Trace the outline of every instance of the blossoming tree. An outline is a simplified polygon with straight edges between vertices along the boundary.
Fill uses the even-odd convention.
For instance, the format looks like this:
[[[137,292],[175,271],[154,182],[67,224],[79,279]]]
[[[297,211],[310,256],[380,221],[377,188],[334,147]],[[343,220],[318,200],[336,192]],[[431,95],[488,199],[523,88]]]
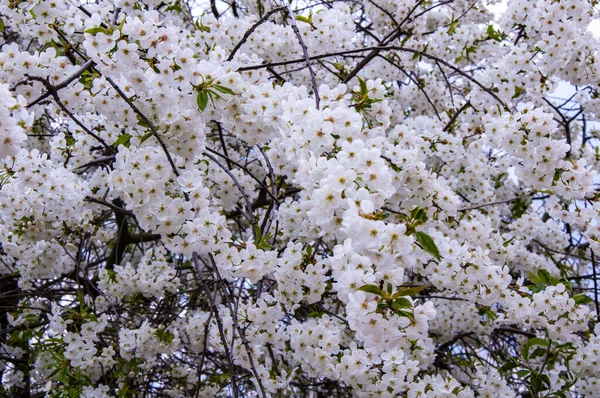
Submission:
[[[454,397],[600,397],[597,257],[600,252],[600,197],[596,188],[600,134],[594,129],[600,106],[598,41],[587,28],[597,15],[595,0],[513,0],[500,12],[492,0],[431,0],[297,1],[237,0],[208,2],[144,0],[1,0],[0,15],[0,395],[15,397],[213,397]],[[558,98],[556,88],[565,82],[575,89],[568,98]]]

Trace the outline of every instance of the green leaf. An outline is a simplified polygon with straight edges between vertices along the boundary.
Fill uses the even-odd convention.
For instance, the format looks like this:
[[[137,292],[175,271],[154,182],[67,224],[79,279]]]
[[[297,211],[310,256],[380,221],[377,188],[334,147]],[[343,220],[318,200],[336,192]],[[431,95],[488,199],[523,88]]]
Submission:
[[[333,65],[336,69],[337,70],[340,72],[344,72],[345,70],[345,66],[337,62],[333,63]]]
[[[454,14],[452,14],[452,18],[451,22],[448,26],[448,28],[447,32],[450,36],[456,33],[456,29],[459,25],[460,27],[460,21],[454,19]]]
[[[526,369],[524,369],[517,372],[516,373],[519,378],[523,378],[523,377],[528,375],[530,372],[530,370]]]
[[[357,77],[358,81],[359,79],[360,91],[361,96],[364,96],[368,94],[368,90],[367,85],[365,81],[359,77]]]
[[[130,146],[130,140],[132,137],[131,135],[126,133],[127,134],[121,134],[118,138],[113,145],[115,148],[119,146],[119,145],[123,145],[127,148],[131,147]]]
[[[516,368],[520,366],[519,363],[510,359],[508,360],[510,361],[501,366],[498,370],[499,373],[507,372]]]
[[[515,219],[519,219],[526,212],[529,207],[531,203],[530,199],[524,198],[526,199],[521,199],[513,201],[510,207],[513,215],[514,220]]]
[[[93,27],[95,28],[91,28],[84,31],[84,33],[88,33],[94,35],[98,33],[103,33],[107,35],[111,34],[107,31],[107,29],[100,27]]]
[[[542,282],[542,283],[555,285],[558,281],[556,278],[552,277],[552,276],[547,270],[543,269],[539,269],[538,272],[538,276]]]
[[[412,319],[414,318],[414,314],[411,312],[404,310],[396,310],[396,314],[400,316]]]
[[[427,210],[418,206],[413,209],[410,212],[411,219],[415,221],[418,221],[419,225],[424,223],[428,220],[427,211]]]
[[[4,33],[5,31],[5,25],[3,20],[1,18],[0,21],[0,33]]]
[[[479,315],[486,318],[485,320],[493,321],[497,319],[498,315],[493,309],[488,306],[478,306]]]
[[[206,109],[208,102],[209,99],[208,94],[207,92],[202,91],[198,93],[197,98],[197,103],[200,110],[203,111]]]
[[[545,356],[547,351],[545,348],[538,347],[529,355],[529,359],[532,359]]]
[[[438,260],[442,259],[441,258],[439,252],[439,251],[432,238],[427,234],[418,230],[415,234],[415,239],[425,251],[433,256]]]
[[[34,314],[27,314],[25,317],[26,324],[31,324],[35,322],[39,319],[38,315]]]
[[[154,334],[160,342],[163,342],[167,344],[171,344],[173,342],[174,336],[175,335],[168,331],[157,329],[154,333]]]
[[[403,297],[400,297],[393,301],[392,305],[391,305],[393,309],[400,310],[406,309],[408,308],[412,308],[412,304],[411,301]]]
[[[486,32],[489,38],[499,42],[503,40],[502,39],[503,36],[501,32],[495,30],[493,25],[490,24],[487,29]]]
[[[520,97],[526,90],[522,87],[518,86],[514,86],[515,90],[514,94],[512,98],[513,99]]]
[[[415,287],[401,288],[393,294],[392,299],[395,299],[402,296],[412,296],[427,288],[427,286],[417,286]]]
[[[532,272],[529,272],[528,277],[529,280],[534,284],[542,284],[542,282],[539,277],[538,277],[536,273]]]
[[[257,245],[257,247],[263,250],[273,250],[274,247],[269,243],[269,241],[271,238],[270,232],[269,234],[268,234],[260,239]]]
[[[213,84],[212,87],[213,88],[218,91],[222,93],[231,95],[235,95],[235,92],[229,88],[221,85],[215,84]]]
[[[525,360],[529,360],[529,350],[534,346],[547,346],[549,345],[548,341],[544,340],[545,339],[535,337],[528,340],[528,341],[523,348],[522,354]]]
[[[118,29],[119,32],[122,32],[122,30],[126,21],[126,18],[123,18],[117,29]]]
[[[298,15],[294,17],[296,20],[310,24],[312,24],[311,23],[310,19],[304,16]]]
[[[154,135],[154,133],[152,132],[150,132],[146,134],[141,138],[140,143],[141,144],[148,140],[148,139]]]
[[[382,296],[383,294],[382,290],[376,285],[372,284],[368,284],[363,286],[358,289],[359,291],[363,291],[369,293],[376,294],[374,295]]]
[[[541,284],[531,284],[526,286],[530,291],[531,293],[535,294],[540,292],[544,290],[545,289],[545,285]]]
[[[549,388],[551,388],[551,382],[548,376],[549,375],[543,374],[542,373],[539,377],[539,378],[543,384],[544,384]]]
[[[576,304],[587,304],[592,302],[593,301],[590,297],[583,293],[581,293],[573,296],[573,300],[574,299]]]

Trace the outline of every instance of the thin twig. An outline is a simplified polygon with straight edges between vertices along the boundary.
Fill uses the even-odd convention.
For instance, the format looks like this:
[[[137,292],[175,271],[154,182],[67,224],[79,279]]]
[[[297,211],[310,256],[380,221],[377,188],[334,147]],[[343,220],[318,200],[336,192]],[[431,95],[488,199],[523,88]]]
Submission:
[[[430,104],[440,122],[442,121],[441,117],[438,111],[436,106],[433,102],[429,96],[427,92],[417,79],[416,79],[401,66],[394,61],[386,57],[381,56],[383,59],[400,70],[404,74],[406,75],[411,82],[413,82],[424,96],[429,104]]]
[[[275,13],[287,8],[285,6],[281,6],[271,10],[266,14],[246,31],[242,38],[233,49],[226,61],[231,61],[234,57],[236,53],[252,34],[260,25],[267,21],[269,17]]]
[[[459,108],[444,127],[443,130],[445,132],[452,126],[460,114],[470,106],[471,106],[470,100],[469,100]]]
[[[85,164],[75,167],[78,169],[80,169],[94,166],[99,165],[110,162],[115,160],[115,156],[113,155],[93,160]]]
[[[312,67],[311,59],[308,53],[308,50],[302,38],[302,36],[297,26],[294,13],[289,5],[286,5],[287,9],[290,16],[291,22],[291,26],[301,46],[305,61],[310,75],[314,93],[315,97],[316,108],[319,109],[320,103],[320,96],[319,96],[315,73]]]
[[[94,65],[94,60],[90,59],[83,64],[77,71],[62,82],[56,85],[51,85],[52,89],[50,89],[47,85],[48,91],[27,105],[27,109],[35,105],[50,96],[54,95],[58,91],[63,88],[67,87],[71,82],[80,77],[83,73]],[[29,76],[27,77],[33,80],[39,80]]]
[[[238,304],[241,297],[241,294],[236,295],[232,290],[228,291],[227,286],[223,283],[223,280],[220,274],[214,258],[212,254],[209,254],[217,279],[216,281],[218,286],[223,286],[222,290],[228,295],[231,300],[224,300],[229,309],[232,318],[234,330],[237,329],[241,341],[246,351],[251,370],[258,383],[259,389],[263,398],[267,398],[267,395],[262,382],[257,371],[252,354],[252,350],[242,328],[240,327],[237,316],[238,312]],[[245,278],[241,278],[240,287],[245,284]],[[231,301],[235,301],[235,308],[231,306]],[[235,333],[231,334],[235,337]]]
[[[231,178],[244,198],[247,210],[247,215],[245,212],[246,217],[253,225],[256,221],[254,216],[251,203],[248,197],[243,188],[237,179],[225,165],[224,165],[217,159],[209,153],[205,152],[203,154],[217,164]]]
[[[279,203],[276,194],[271,193],[266,185],[261,181],[251,172],[245,167],[238,162],[237,162],[225,155],[218,152],[207,147],[206,150],[225,159],[228,163],[232,163],[243,170],[263,188],[272,199]],[[231,169],[231,167],[228,168]]]
[[[409,21],[410,17],[415,10],[419,7],[423,0],[419,0],[415,5],[409,12],[403,20],[384,38],[380,41],[378,46],[373,48],[369,54],[354,67],[342,81],[342,83],[346,84],[353,78],[373,59],[382,51],[381,47],[384,47],[395,40],[403,34],[402,27],[405,23]]]
[[[556,112],[562,121],[563,127],[564,125],[566,139],[569,146],[569,149],[566,154],[566,158],[570,157],[572,147],[570,127],[570,122],[573,120],[568,120],[565,116],[559,109],[559,107],[557,107],[553,104],[546,98],[542,97],[542,101],[543,100]],[[560,120],[554,119],[557,120],[560,124]]]
[[[309,57],[310,60],[315,60],[338,56],[343,56],[351,54],[375,50],[383,51],[388,50],[402,51],[418,55],[425,58],[438,62],[464,77],[472,82],[497,101],[505,111],[510,111],[509,107],[495,93],[468,74],[457,67],[438,57],[418,50],[397,46],[375,46],[371,47],[367,47],[323,54]],[[300,59],[287,60],[248,66],[239,68],[236,70],[239,72],[254,70],[265,68],[294,64],[307,61],[304,58]]]
[[[54,86],[46,79],[39,77],[26,75],[28,79],[41,82],[46,87],[47,93],[40,97],[30,105],[32,105],[43,97],[52,96],[55,101],[60,108],[65,113],[82,129],[89,135],[95,139],[108,151],[113,154],[115,153],[114,148],[107,144],[103,139],[93,132],[88,128],[70,111],[66,107],[62,102],[59,96],[57,91],[59,86]]]
[[[531,197],[535,194],[533,193],[525,195],[522,196],[509,199],[483,204],[457,210],[460,212],[464,212],[481,208],[485,207],[498,205],[500,204],[504,204],[523,199]]]
[[[180,174],[170,154],[166,145],[160,136],[157,130],[151,121],[147,118],[145,114],[138,109],[137,107],[127,96],[113,80],[109,77],[105,76],[106,79],[122,98],[141,119],[148,125],[152,132],[154,137],[157,139],[164,152],[173,171],[178,178]],[[183,194],[187,196],[186,192]]]
[[[220,317],[217,305],[214,297],[210,294],[210,290],[207,281],[201,275],[201,269],[198,260],[198,256],[196,252],[192,252],[192,261],[195,267],[197,277],[202,283],[210,304],[211,312],[215,317],[220,336],[228,362],[230,371],[230,378],[232,386],[232,394],[234,398],[238,396],[238,392],[235,368],[231,352],[229,348],[222,321]]]

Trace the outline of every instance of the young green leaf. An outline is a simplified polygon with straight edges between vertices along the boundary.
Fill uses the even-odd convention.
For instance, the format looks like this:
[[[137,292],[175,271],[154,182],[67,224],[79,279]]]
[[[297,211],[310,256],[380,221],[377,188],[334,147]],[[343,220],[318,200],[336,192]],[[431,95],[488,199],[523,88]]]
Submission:
[[[393,294],[392,298],[395,299],[402,296],[412,296],[427,288],[427,286],[417,286],[413,287],[401,288]]]
[[[530,370],[526,369],[524,369],[519,371],[515,373],[519,378],[523,378],[523,377],[528,375],[530,372]]]
[[[363,291],[369,293],[376,294],[374,295],[382,296],[383,294],[382,290],[376,285],[372,284],[368,284],[359,288],[358,290]]]
[[[221,85],[216,84],[212,84],[212,88],[224,94],[235,95],[235,92],[229,88]]]
[[[433,256],[438,260],[442,259],[441,258],[439,252],[439,251],[432,238],[427,234],[418,230],[415,234],[415,239],[425,251]]]
[[[304,16],[298,15],[294,17],[296,18],[295,19],[299,21],[311,24],[311,23],[310,19]]]
[[[541,338],[534,337],[534,338],[529,339],[527,343],[524,346],[522,352],[523,357],[525,360],[529,360],[529,352],[532,346],[547,346],[549,345],[548,341],[545,340]]]
[[[200,110],[203,111],[206,109],[208,103],[209,97],[208,98],[208,93],[204,91],[202,91],[198,93],[197,98],[197,103]]]
[[[84,31],[84,33],[88,33],[94,35],[98,33],[103,33],[107,35],[109,35],[109,33],[107,30],[107,29],[100,27],[93,27],[95,28],[91,28]]]
[[[130,141],[132,136],[129,134],[121,134],[117,139],[113,145],[116,149],[119,145],[123,145],[127,148],[131,147],[130,146]]]
[[[140,143],[140,144],[143,143],[148,140],[148,139],[154,135],[154,133],[152,132],[150,132],[146,134],[141,138]]]
[[[507,372],[516,368],[520,366],[518,362],[515,361],[511,358],[509,358],[507,362],[498,369],[498,372],[502,373]]]
[[[593,301],[592,298],[591,298],[584,293],[580,293],[573,296],[573,300],[574,299],[576,304],[587,304],[592,302]]]
[[[391,295],[393,290],[393,286],[392,284],[388,282],[386,285],[387,291],[387,293]]]
[[[486,32],[488,36],[488,37],[498,42],[502,41],[502,36],[503,36],[501,32],[495,30],[493,25],[489,24]]]
[[[403,309],[412,308],[412,304],[411,301],[403,297],[397,298],[399,299],[394,300],[392,304],[392,308],[399,310]]]
[[[368,94],[368,90],[367,85],[365,81],[359,77],[357,77],[359,81],[360,88],[360,92],[361,96],[364,96]]]

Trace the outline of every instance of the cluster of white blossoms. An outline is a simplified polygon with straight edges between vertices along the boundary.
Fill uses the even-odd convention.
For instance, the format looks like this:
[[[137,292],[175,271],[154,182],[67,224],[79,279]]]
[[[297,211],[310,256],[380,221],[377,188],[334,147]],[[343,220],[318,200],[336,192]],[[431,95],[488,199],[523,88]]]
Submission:
[[[139,261],[135,266],[129,262],[122,266],[117,264],[112,273],[104,269],[100,274],[99,288],[108,296],[118,298],[140,294],[149,297],[161,297],[162,295],[175,292],[180,283],[179,278],[177,278],[175,270],[166,260],[163,253],[158,252],[154,250],[149,250]]]
[[[214,1],[204,10],[192,1],[129,0],[85,2],[66,0],[0,0],[0,299],[0,394],[95,397],[170,396],[300,396],[419,397],[598,396],[600,380],[595,371],[600,357],[597,256],[600,252],[599,133],[598,41],[588,29],[597,18],[596,3],[582,0],[509,1],[504,12],[493,11],[494,1],[290,1],[275,3],[250,0]],[[577,86],[574,96],[563,99],[555,91],[563,81]]]
[[[57,164],[45,154],[41,153],[36,149],[29,151],[23,149],[15,155],[7,158],[2,175],[3,184],[0,193],[1,224],[0,229],[3,252],[16,260],[12,266],[5,262],[3,266],[5,272],[19,271],[21,277],[18,281],[23,288],[30,287],[33,282],[42,278],[54,278],[73,270],[76,264],[64,249],[73,247],[74,242],[70,238],[71,231],[90,231],[88,222],[92,216],[92,211],[84,206],[84,197],[88,190],[88,183],[61,164]]]
[[[1,122],[0,127],[0,158],[4,158],[11,155],[15,155],[23,145],[27,138],[25,132],[21,123],[25,123],[29,118],[30,124],[33,120],[33,114],[31,118],[24,108],[25,103],[24,98],[14,99],[10,92],[7,84],[0,84],[0,96],[2,99],[0,105],[0,118]]]

